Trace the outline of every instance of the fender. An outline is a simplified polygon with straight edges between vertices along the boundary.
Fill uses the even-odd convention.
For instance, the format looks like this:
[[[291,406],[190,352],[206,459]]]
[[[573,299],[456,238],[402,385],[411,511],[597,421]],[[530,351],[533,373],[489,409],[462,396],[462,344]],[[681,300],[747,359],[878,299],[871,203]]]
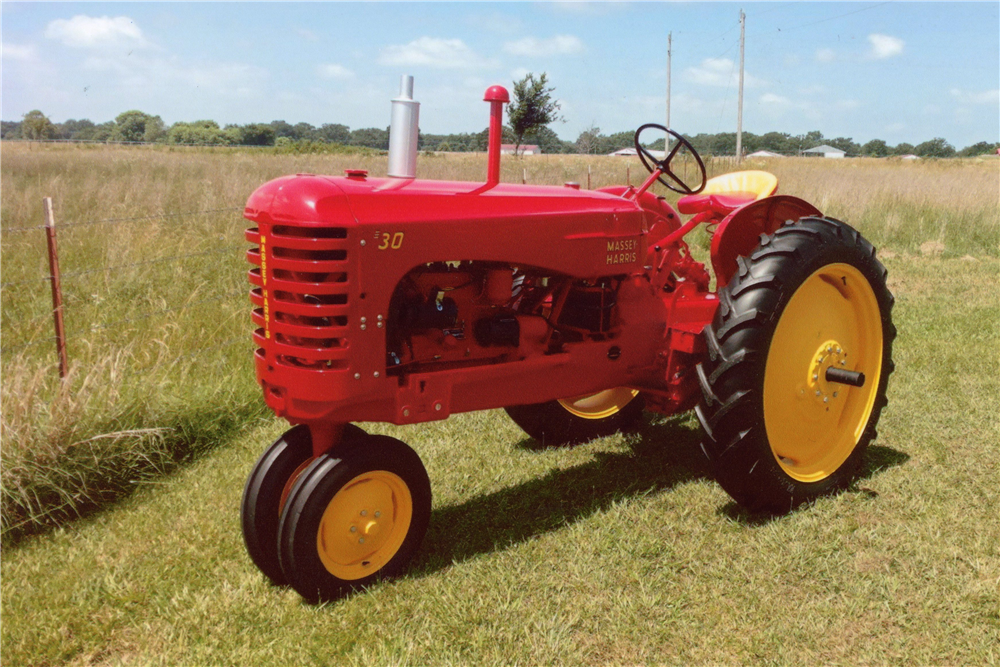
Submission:
[[[711,261],[717,280],[717,290],[725,286],[737,270],[737,259],[741,256],[748,256],[759,244],[761,234],[769,235],[773,233],[787,220],[797,220],[804,217],[823,215],[818,209],[804,200],[792,196],[778,195],[755,201],[736,210],[724,218],[714,233],[711,246]]]

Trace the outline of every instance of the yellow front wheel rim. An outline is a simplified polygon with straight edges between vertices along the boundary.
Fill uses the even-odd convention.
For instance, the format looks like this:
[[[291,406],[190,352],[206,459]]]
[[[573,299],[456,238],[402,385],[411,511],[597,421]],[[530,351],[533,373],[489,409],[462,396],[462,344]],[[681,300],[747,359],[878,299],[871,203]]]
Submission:
[[[870,283],[858,269],[849,264],[833,263],[818,269],[798,287],[780,316],[767,356],[763,389],[764,422],[771,449],[782,470],[795,480],[808,483],[822,481],[834,473],[849,457],[863,436],[873,409],[881,377],[883,334],[879,305]],[[825,372],[830,367],[864,373],[865,382],[862,388],[826,381]]]
[[[562,407],[575,416],[587,419],[603,419],[614,415],[618,413],[639,394],[639,391],[625,387],[619,387],[589,394],[567,399],[562,399],[558,401]]]
[[[388,471],[376,470],[361,474],[351,480],[334,495],[323,514],[317,533],[317,550],[324,567],[338,579],[349,581],[361,579],[377,572],[388,563],[401,547],[409,531],[413,516],[413,500],[407,484],[397,475]]]

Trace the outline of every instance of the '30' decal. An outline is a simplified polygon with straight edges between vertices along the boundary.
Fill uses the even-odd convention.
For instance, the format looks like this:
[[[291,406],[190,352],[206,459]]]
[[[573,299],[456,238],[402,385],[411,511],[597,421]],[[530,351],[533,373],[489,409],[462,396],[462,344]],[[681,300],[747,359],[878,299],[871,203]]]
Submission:
[[[391,249],[395,250],[401,248],[404,238],[404,232],[397,232],[393,234],[389,233],[381,233],[380,238],[379,250],[384,250]]]

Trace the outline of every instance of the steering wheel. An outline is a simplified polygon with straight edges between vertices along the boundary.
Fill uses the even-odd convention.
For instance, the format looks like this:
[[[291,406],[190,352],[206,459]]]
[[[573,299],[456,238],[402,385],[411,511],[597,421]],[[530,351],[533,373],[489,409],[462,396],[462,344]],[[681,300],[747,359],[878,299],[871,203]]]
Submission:
[[[636,130],[634,137],[635,148],[640,159],[649,172],[653,173],[657,168],[662,172],[658,178],[659,182],[669,189],[684,195],[696,194],[702,191],[706,185],[707,175],[705,166],[700,156],[688,140],[679,134],[660,125],[651,123],[643,125]],[[697,187],[693,188],[676,175],[670,168],[670,163],[682,147],[686,148],[694,157],[700,172],[700,181]],[[656,129],[666,133],[676,139],[677,143],[662,160],[658,160],[640,143],[640,136],[646,129]],[[669,177],[673,182],[666,180],[664,176]]]

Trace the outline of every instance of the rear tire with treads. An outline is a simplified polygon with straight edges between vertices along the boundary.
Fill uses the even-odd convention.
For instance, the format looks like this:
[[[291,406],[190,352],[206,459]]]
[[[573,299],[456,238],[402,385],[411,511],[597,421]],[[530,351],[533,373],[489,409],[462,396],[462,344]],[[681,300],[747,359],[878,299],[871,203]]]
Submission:
[[[576,444],[634,428],[642,417],[644,401],[638,391],[623,387],[619,387],[592,394],[542,403],[507,407],[506,412],[526,433],[545,446]]]
[[[876,435],[876,424],[885,405],[888,378],[893,369],[891,351],[896,332],[891,320],[892,296],[886,286],[886,270],[876,258],[874,248],[852,227],[833,219],[812,217],[787,223],[770,236],[764,236],[749,257],[738,259],[738,272],[719,292],[720,305],[712,324],[704,329],[709,357],[696,367],[703,397],[696,411],[704,433],[702,446],[722,487],[738,502],[752,511],[786,512],[807,501],[844,488],[854,480],[866,448]],[[856,387],[837,381],[838,374],[825,375],[830,368],[864,374],[864,386]]]

